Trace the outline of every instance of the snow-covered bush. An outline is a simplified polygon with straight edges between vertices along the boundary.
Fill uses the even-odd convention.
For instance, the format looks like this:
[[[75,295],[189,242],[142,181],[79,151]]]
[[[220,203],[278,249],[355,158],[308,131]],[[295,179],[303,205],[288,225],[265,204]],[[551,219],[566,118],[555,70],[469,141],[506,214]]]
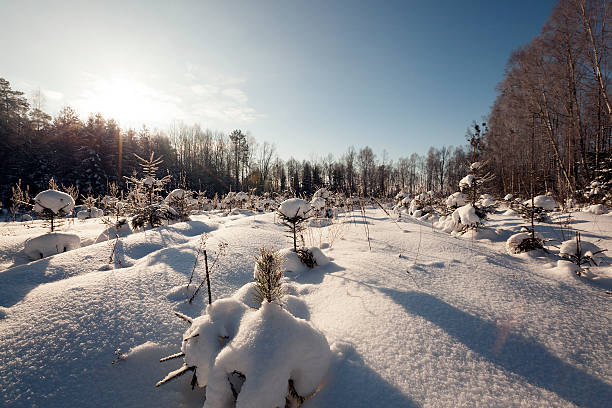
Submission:
[[[80,239],[77,235],[64,233],[52,232],[40,236],[27,239],[24,248],[24,252],[30,259],[40,259],[52,255],[72,250],[80,247]]]
[[[311,210],[310,205],[307,201],[296,198],[292,198],[282,202],[277,211],[284,225],[288,227],[293,240],[293,244],[294,252],[297,252],[297,235],[304,229],[303,224],[305,220],[309,218],[309,214]]]
[[[61,220],[61,218],[71,214],[75,204],[74,199],[68,194],[55,190],[46,190],[37,194],[34,199],[34,204],[33,211],[43,218],[47,220],[51,232],[53,232],[58,225],[58,219]]]
[[[326,200],[324,198],[320,197],[315,197],[311,200],[310,205],[311,207],[313,212],[316,217],[320,217],[324,215],[325,213],[326,204]]]
[[[526,219],[533,219],[534,221],[541,222],[545,221],[548,217],[548,212],[558,208],[558,205],[552,197],[545,195],[539,195],[534,197],[533,198],[533,204],[531,199],[523,201],[516,199],[511,206],[516,212]]]
[[[206,400],[203,406],[208,408],[241,407],[286,407],[299,406],[320,387],[329,368],[331,357],[331,351],[325,336],[307,321],[290,312],[307,307],[296,296],[289,296],[293,301],[284,307],[280,303],[283,293],[278,254],[268,250],[262,250],[255,269],[255,281],[240,288],[232,298],[220,299],[207,306],[203,315],[194,319],[178,314],[183,319],[192,324],[183,335],[181,352],[161,361],[183,357],[183,365],[158,382],[158,386],[189,371],[193,372],[191,384],[206,388]]]
[[[191,213],[193,211],[198,207],[198,201],[192,198],[192,192],[181,189],[174,189],[167,195],[164,201],[166,205],[174,209],[177,213],[180,220],[188,220]]]
[[[580,232],[576,232],[576,236],[574,240],[569,240],[562,243],[559,251],[559,255],[564,258],[577,265],[579,269],[575,272],[580,275],[588,271],[588,267],[599,265],[605,251],[601,249],[596,245],[590,242],[582,241]]]
[[[179,218],[179,214],[172,208],[163,202],[160,193],[163,189],[163,187],[170,179],[169,174],[159,180],[155,177],[159,165],[163,162],[161,158],[155,158],[153,152],[148,160],[146,160],[136,155],[140,162],[145,178],[138,178],[134,176],[127,178],[128,184],[131,188],[129,195],[130,200],[129,205],[132,216],[131,224],[134,229],[141,228],[147,225],[154,226],[162,225],[164,221],[168,222]]]
[[[595,170],[594,178],[587,188],[585,190],[584,195],[592,204],[604,204],[612,208],[612,154],[608,154],[600,163],[599,168]]]
[[[493,175],[486,170],[487,166],[487,162],[475,162],[470,165],[470,173],[460,180],[459,185],[460,191],[468,197],[469,201],[474,208],[476,215],[483,221],[486,217],[488,212],[491,212],[494,204],[485,198],[485,203],[480,197],[485,184],[493,179]]]
[[[540,233],[534,232],[533,234],[529,232],[520,232],[509,237],[506,243],[507,249],[510,254],[515,254],[520,253],[527,252],[538,249],[542,249],[544,241],[543,237]]]
[[[595,215],[602,215],[607,213],[608,209],[605,205],[601,204],[594,204],[583,208],[583,210],[582,211],[591,213]]]

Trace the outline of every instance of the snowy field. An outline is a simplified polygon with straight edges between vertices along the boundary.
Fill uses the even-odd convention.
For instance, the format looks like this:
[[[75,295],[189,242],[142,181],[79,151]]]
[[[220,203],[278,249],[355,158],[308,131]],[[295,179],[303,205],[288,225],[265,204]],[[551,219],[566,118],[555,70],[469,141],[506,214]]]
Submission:
[[[526,223],[516,216],[495,213],[481,231],[456,237],[433,228],[431,222],[406,216],[392,219],[380,209],[370,208],[365,213],[342,214],[330,225],[312,226],[303,233],[308,245],[320,247],[332,262],[306,271],[285,274],[297,294],[308,306],[300,314],[325,334],[333,353],[330,369],[320,391],[303,407],[608,407],[612,406],[612,266],[612,214],[571,213],[570,228],[581,231],[583,239],[608,250],[601,266],[591,269],[598,277],[591,280],[577,277],[551,246],[550,253],[507,255],[506,239]],[[82,248],[29,263],[22,251],[25,239],[45,233],[40,221],[0,224],[0,406],[39,407],[202,407],[206,390],[191,387],[189,374],[156,388],[155,383],[180,366],[181,359],[160,363],[159,358],[178,352],[188,324],[175,316],[175,310],[195,318],[205,309],[206,290],[190,305],[184,288],[190,276],[202,233],[208,233],[207,247],[212,255],[220,242],[227,242],[227,251],[211,276],[213,300],[227,297],[252,280],[255,260],[259,247],[285,248],[291,245],[275,213],[259,214],[237,210],[229,217],[217,212],[191,216],[192,220],[129,235],[124,238],[93,244],[105,227],[98,219],[68,221],[61,230],[80,235]],[[535,225],[545,238],[561,241],[573,237],[564,226],[567,216],[557,212],[551,223]],[[196,270],[196,284],[204,278],[201,259]],[[371,251],[368,244],[365,221],[369,230]]]

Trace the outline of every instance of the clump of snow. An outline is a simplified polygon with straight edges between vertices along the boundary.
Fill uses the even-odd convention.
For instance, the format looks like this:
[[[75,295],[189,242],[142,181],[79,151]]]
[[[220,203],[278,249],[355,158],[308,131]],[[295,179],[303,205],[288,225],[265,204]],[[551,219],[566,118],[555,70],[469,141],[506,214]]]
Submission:
[[[165,199],[166,202],[173,200],[181,200],[185,198],[186,198],[187,194],[185,190],[181,189],[175,189],[168,193],[168,194]]]
[[[34,199],[35,203],[33,210],[38,213],[42,213],[45,209],[50,211],[57,215],[67,215],[73,210],[75,203],[73,198],[68,194],[55,190],[46,190],[37,194]]]
[[[298,217],[305,218],[310,210],[310,204],[306,201],[302,199],[296,198],[292,198],[282,202],[278,210],[278,212],[287,218],[291,218]]]
[[[470,170],[473,171],[477,170],[483,165],[479,162],[475,162],[470,165]]]
[[[91,210],[82,210],[77,212],[77,217],[79,220],[83,220],[93,218],[98,218],[103,216],[104,215],[104,211],[95,207],[92,207]]]
[[[578,250],[578,245],[577,240],[573,239],[566,241],[562,242],[559,252],[559,255],[565,257],[574,257],[578,256],[592,259],[596,262],[603,258],[603,254],[598,246],[590,242],[586,241],[580,241],[580,253]]]
[[[595,204],[584,208],[583,211],[591,213],[595,215],[602,215],[607,213],[608,209],[605,205],[601,204]]]
[[[531,233],[521,232],[511,236],[507,239],[506,244],[507,249],[510,254],[515,254],[523,252],[523,251],[520,247],[523,242],[531,238]],[[535,238],[540,241],[543,241],[543,236],[539,233],[535,231]]]
[[[460,180],[459,185],[459,186],[461,189],[468,188],[472,186],[476,178],[474,175],[470,174],[468,174]]]
[[[236,335],[243,314],[249,309],[247,305],[233,298],[218,299],[207,307],[204,315],[194,319],[191,325],[183,335],[183,339],[181,351],[185,354],[185,363],[189,366],[198,366],[197,375],[198,385],[202,387],[206,386],[218,352],[220,339],[229,339]]]
[[[502,214],[508,216],[513,216],[517,215],[517,212],[514,210],[510,208],[511,209],[508,209]]]
[[[539,195],[534,198],[534,206],[539,207],[543,209],[548,211],[553,210],[558,207],[558,205],[555,200],[551,197],[546,195]],[[527,207],[531,207],[531,200],[527,200],[522,203]]]
[[[30,259],[40,259],[52,255],[72,250],[80,247],[80,239],[78,235],[72,234],[55,232],[28,239],[25,242],[24,252]]]
[[[95,242],[96,243],[104,242],[117,237],[124,237],[132,233],[132,229],[126,219],[121,219],[116,223],[106,228],[97,238]]]
[[[487,194],[482,194],[478,202],[481,207],[491,207],[495,205],[496,204],[495,201],[491,195]]]
[[[294,316],[304,319],[309,319],[309,314],[308,307],[304,301],[295,294],[297,294],[294,288],[284,282],[283,287],[284,294],[281,303],[286,310]],[[261,306],[262,300],[257,291],[255,282],[249,282],[237,290],[231,297],[240,301],[252,309],[257,309]]]
[[[318,213],[324,209],[326,205],[326,200],[322,197],[316,197],[311,200],[310,205],[314,211]]]
[[[475,208],[470,204],[467,204],[458,208],[453,212],[452,217],[453,221],[457,224],[459,223],[465,226],[472,226],[480,222],[480,218],[476,214]]]
[[[243,314],[236,335],[228,339],[228,344],[219,352],[209,373],[204,375],[208,380],[204,408],[219,408],[231,406],[234,401],[232,387],[228,379],[228,374],[238,372],[245,377],[235,402],[236,407],[276,407],[285,406],[288,380],[292,380],[295,389],[300,396],[308,396],[314,393],[322,382],[329,368],[331,357],[331,352],[325,336],[305,320],[296,318],[276,304],[264,302],[258,310]],[[218,343],[218,339],[210,339],[215,347]],[[200,366],[198,366],[198,383],[200,382]]]
[[[513,199],[513,195],[511,194],[506,194],[508,195],[504,196],[504,201],[509,201]]]
[[[446,203],[447,207],[459,207],[464,206],[467,202],[468,201],[467,197],[464,193],[460,192],[456,192],[452,194],[446,199]]]
[[[282,266],[284,272],[302,273],[310,270],[310,268],[301,261],[297,253],[293,251],[293,248],[285,248],[278,251],[283,261]],[[303,248],[311,253],[316,263],[316,266],[322,266],[328,264],[330,261],[328,257],[317,247],[310,247],[306,248]]]

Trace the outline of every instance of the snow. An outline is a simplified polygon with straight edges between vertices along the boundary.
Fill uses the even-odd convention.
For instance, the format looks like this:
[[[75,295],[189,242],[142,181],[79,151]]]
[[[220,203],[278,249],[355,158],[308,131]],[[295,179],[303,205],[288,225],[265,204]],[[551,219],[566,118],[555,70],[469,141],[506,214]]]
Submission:
[[[580,256],[588,256],[595,259],[600,259],[604,257],[603,253],[598,253],[602,250],[598,246],[591,242],[580,240]],[[558,253],[562,256],[574,256],[578,255],[578,244],[576,239],[573,239],[562,242]]]
[[[471,204],[467,204],[458,208],[452,213],[452,218],[455,223],[460,223],[465,226],[470,226],[476,224],[480,222],[480,218],[476,215],[475,208]]]
[[[506,194],[508,195],[504,196],[504,201],[509,201],[513,199],[513,195],[511,194]]]
[[[514,234],[507,239],[506,244],[508,253],[512,254],[516,254],[521,252],[519,245],[524,241],[531,238],[531,234],[524,232],[519,232],[521,233]],[[543,235],[537,232],[536,231],[535,236],[536,239],[543,240]]]
[[[278,212],[288,218],[299,217],[305,218],[308,214],[310,210],[310,205],[306,200],[295,198],[285,200],[281,203],[279,209],[278,207]]]
[[[466,195],[460,192],[456,192],[452,194],[446,199],[446,205],[449,207],[457,207],[464,206],[468,201],[468,199]]]
[[[549,211],[553,210],[559,206],[552,197],[544,195],[539,195],[534,198],[534,206],[542,208]],[[522,202],[526,206],[531,207],[531,199]]]
[[[474,175],[470,174],[468,174],[460,180],[459,185],[460,188],[462,189],[468,187],[472,187],[473,184],[476,179],[476,178]]]
[[[326,202],[324,198],[320,197],[316,197],[311,200],[310,205],[314,211],[318,212],[322,211],[325,207],[326,206]]]
[[[168,204],[168,202],[172,202],[172,200],[181,200],[185,198],[187,198],[188,195],[186,191],[182,189],[174,189],[166,196],[165,200]]]
[[[73,250],[80,247],[80,239],[78,235],[65,233],[54,232],[25,240],[24,253],[30,258],[35,260],[47,257],[56,254]]]
[[[605,205],[601,204],[595,204],[586,207],[582,210],[585,212],[588,212],[592,214],[598,215],[602,215],[608,213],[608,209]]]
[[[104,215],[104,211],[95,207],[94,207],[90,210],[82,210],[77,212],[77,217],[79,220],[83,220],[91,218],[96,218],[101,217]]]
[[[38,213],[42,213],[46,209],[51,210],[56,215],[64,215],[68,214],[73,210],[75,203],[72,197],[68,194],[55,190],[46,190],[37,194],[34,199],[35,204],[33,210]]]
[[[479,162],[475,162],[470,165],[470,170],[473,171],[478,170],[483,165]]]
[[[221,408],[232,404],[234,399],[227,376],[236,370],[246,377],[236,400],[236,407],[267,407],[284,406],[288,380],[293,379],[295,389],[301,396],[309,396],[315,392],[328,370],[331,359],[331,352],[325,336],[305,320],[296,318],[276,304],[264,302],[258,310],[243,314],[237,332],[220,351],[211,370],[206,391],[207,397],[204,408]]]
[[[328,243],[322,252],[330,261],[302,273],[287,274],[286,312],[245,310],[240,316],[224,319],[229,334],[235,321],[242,331],[238,354],[226,353],[222,367],[232,367],[235,359],[257,374],[269,371],[259,364],[264,336],[273,345],[279,342],[272,330],[253,331],[253,348],[246,348],[247,327],[258,327],[267,318],[284,322],[299,317],[319,331],[331,346],[328,369],[321,389],[302,407],[500,407],[504,406],[607,407],[612,397],[609,294],[611,270],[609,252],[603,254],[601,266],[590,268],[594,278],[579,278],[571,271],[572,263],[560,260],[552,246],[549,253],[507,255],[506,241],[526,223],[516,215],[491,214],[481,231],[453,236],[409,216],[393,221],[379,209],[366,209],[372,249],[368,246],[359,212],[341,214],[333,224],[317,229],[317,237],[305,233],[306,247],[316,246],[314,240]],[[113,261],[108,260],[116,241],[93,243],[107,226],[97,219],[65,223],[65,231],[80,235],[83,247],[26,264],[19,258],[25,239],[43,233],[42,222],[0,224],[0,407],[42,406],[203,407],[206,392],[199,387],[191,391],[189,373],[156,389],[153,385],[181,364],[180,359],[159,364],[159,358],[178,352],[188,323],[176,318],[174,311],[202,317],[207,295],[201,294],[190,305],[186,300],[195,287],[186,288],[202,233],[208,233],[209,263],[219,241],[228,242],[228,251],[211,277],[214,302],[228,298],[244,305],[238,294],[252,279],[255,256],[261,246],[281,248],[290,244],[276,213],[227,215],[215,211],[193,216],[193,220],[130,234],[117,240]],[[573,212],[571,227],[582,232],[583,239],[603,249],[612,249],[612,216]],[[569,234],[561,225],[567,214],[553,212],[550,222],[536,224],[536,230],[548,239],[566,240]],[[195,286],[203,280],[204,268],[201,256],[194,275]],[[112,365],[117,347],[126,350],[125,358]],[[250,375],[261,388],[270,377],[262,374],[261,382]],[[289,307],[289,299],[301,300],[301,307]]]

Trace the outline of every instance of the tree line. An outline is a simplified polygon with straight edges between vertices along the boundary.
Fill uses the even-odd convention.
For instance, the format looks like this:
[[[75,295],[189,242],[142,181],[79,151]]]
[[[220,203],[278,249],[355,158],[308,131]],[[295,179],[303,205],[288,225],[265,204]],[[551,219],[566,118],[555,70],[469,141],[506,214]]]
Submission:
[[[423,191],[456,192],[458,180],[466,174],[469,156],[464,147],[430,148],[426,155],[412,154],[394,161],[384,152],[377,156],[369,146],[361,148],[349,147],[342,157],[328,156],[313,160],[284,159],[278,156],[274,145],[267,142],[259,142],[247,132],[236,130],[229,134],[179,122],[174,123],[166,130],[142,128],[124,130],[112,119],[105,118],[100,114],[92,114],[83,122],[74,109],[65,106],[54,118],[44,112],[44,98],[38,91],[28,99],[21,91],[13,90],[7,80],[0,78],[0,176],[3,181],[0,193],[1,200],[7,204],[12,186],[20,180],[33,193],[46,189],[51,176],[60,187],[74,185],[83,193],[104,194],[110,183],[123,184],[125,179],[139,170],[138,156],[148,158],[153,151],[157,157],[163,156],[162,171],[172,175],[171,187],[180,187],[207,192],[209,196],[230,191],[283,192],[308,196],[321,187],[327,187],[351,196],[360,195],[391,196],[403,187],[412,194]]]

